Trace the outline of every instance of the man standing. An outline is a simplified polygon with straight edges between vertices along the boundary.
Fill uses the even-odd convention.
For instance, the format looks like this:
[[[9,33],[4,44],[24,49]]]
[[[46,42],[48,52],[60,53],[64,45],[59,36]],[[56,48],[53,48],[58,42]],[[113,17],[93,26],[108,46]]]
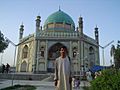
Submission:
[[[67,55],[67,48],[64,46],[60,48],[60,57],[57,58],[55,62],[55,79],[54,77],[55,82],[56,90],[72,90],[72,75],[71,70],[72,72],[71,66],[72,68],[70,59]]]
[[[6,65],[2,64],[2,73],[6,72],[5,71],[5,66]]]
[[[7,63],[6,68],[6,72],[8,73],[10,69],[10,65]]]

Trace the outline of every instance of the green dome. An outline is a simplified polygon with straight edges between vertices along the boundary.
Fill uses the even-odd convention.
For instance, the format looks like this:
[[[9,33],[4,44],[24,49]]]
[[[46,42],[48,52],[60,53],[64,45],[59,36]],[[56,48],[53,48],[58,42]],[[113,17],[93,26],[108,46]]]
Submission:
[[[72,19],[69,15],[60,10],[54,13],[49,16],[48,17],[45,22],[44,25],[45,27],[47,24],[54,23],[64,23],[72,25],[75,27],[74,21]]]

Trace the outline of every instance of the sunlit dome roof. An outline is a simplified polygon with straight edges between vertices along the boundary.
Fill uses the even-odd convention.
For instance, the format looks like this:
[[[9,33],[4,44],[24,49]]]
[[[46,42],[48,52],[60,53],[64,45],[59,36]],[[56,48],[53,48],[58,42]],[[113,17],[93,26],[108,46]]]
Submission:
[[[48,17],[45,22],[44,25],[45,26],[52,23],[64,23],[69,25],[73,25],[71,26],[75,27],[74,21],[72,19],[69,15],[64,12],[60,10],[56,12],[55,12],[49,16]]]

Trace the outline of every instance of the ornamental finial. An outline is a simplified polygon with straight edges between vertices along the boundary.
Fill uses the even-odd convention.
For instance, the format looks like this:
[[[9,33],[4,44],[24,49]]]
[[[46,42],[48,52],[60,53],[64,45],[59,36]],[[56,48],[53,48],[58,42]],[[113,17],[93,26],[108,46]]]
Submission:
[[[59,11],[61,11],[60,6],[59,4]]]

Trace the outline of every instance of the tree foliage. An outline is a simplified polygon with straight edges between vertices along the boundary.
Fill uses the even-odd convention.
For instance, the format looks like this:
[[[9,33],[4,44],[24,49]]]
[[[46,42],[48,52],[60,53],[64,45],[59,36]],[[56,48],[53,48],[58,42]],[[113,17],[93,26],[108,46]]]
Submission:
[[[8,40],[5,40],[4,36],[1,32],[0,30],[0,53],[4,51],[8,46]]]
[[[103,70],[101,76],[99,76],[94,80],[91,82],[91,86],[90,90],[120,90],[120,71],[114,68],[110,69]]]
[[[114,59],[115,65],[116,68],[120,68],[120,48],[116,48],[118,49],[115,49]]]
[[[118,43],[116,50],[115,48],[114,59],[115,59],[120,61],[120,47]]]
[[[118,68],[120,68],[120,41],[118,41],[118,43],[116,47],[113,45],[112,44],[111,51],[112,52],[110,52],[112,57],[114,58],[115,67]]]

